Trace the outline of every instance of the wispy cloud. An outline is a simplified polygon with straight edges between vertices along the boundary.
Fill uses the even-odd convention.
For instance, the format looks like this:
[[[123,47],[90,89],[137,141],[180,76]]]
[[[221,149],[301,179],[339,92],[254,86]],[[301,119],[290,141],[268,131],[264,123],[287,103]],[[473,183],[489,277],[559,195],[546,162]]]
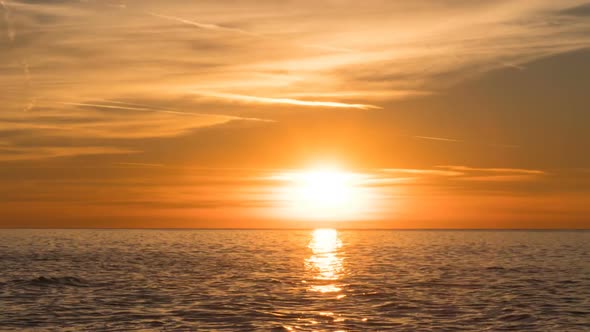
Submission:
[[[9,8],[4,1],[0,0],[0,8],[1,6],[3,12],[3,16],[6,26],[6,33],[9,41],[14,42],[16,36],[16,32],[14,28],[10,10]]]
[[[151,112],[169,114],[187,116],[194,116],[199,117],[208,116],[227,119],[228,121],[233,120],[267,122],[274,122],[271,120],[248,117],[243,117],[220,114],[203,113],[183,112],[145,106],[140,105],[114,101],[108,101],[113,104],[87,103],[63,102],[60,104],[72,106],[95,108],[102,109],[123,110],[143,112]]]
[[[125,162],[119,162],[114,165],[118,165],[132,167],[141,167],[139,168],[148,167],[148,168],[155,167],[164,167],[164,165],[163,164],[147,163],[143,163]]]
[[[204,23],[179,17],[160,14],[152,12],[148,12],[149,15],[159,18],[191,26],[196,27],[201,29],[217,31],[241,34],[251,36],[260,36],[260,35],[252,33],[248,31],[240,29],[228,27],[221,26],[216,24],[208,23]]]
[[[357,104],[326,101],[313,101],[285,98],[280,98],[264,97],[244,95],[226,93],[208,92],[200,92],[199,95],[245,102],[250,103],[275,104],[283,104],[299,106],[316,107],[343,108],[362,109],[362,110],[375,109],[379,109],[379,106],[363,104]]]
[[[16,147],[12,146],[4,147],[3,145],[0,149],[0,161],[16,161],[35,160],[52,158],[78,156],[88,155],[121,154],[130,154],[137,153],[140,151],[115,147],[97,146],[71,147]]]
[[[462,172],[479,172],[507,174],[530,175],[544,175],[548,174],[545,171],[533,169],[509,168],[483,168],[463,166],[451,165],[442,165],[437,167],[439,168]]]
[[[383,184],[410,183],[423,183],[423,182],[443,184],[443,183],[470,182],[525,182],[541,180],[545,176],[550,175],[546,171],[534,169],[508,168],[495,168],[473,167],[458,165],[446,165],[423,169],[390,168],[378,170],[375,183]]]
[[[388,168],[386,169],[382,169],[381,171],[386,173],[399,174],[423,175],[446,176],[459,176],[464,174],[463,172],[454,170],[450,170],[428,169],[416,169],[394,168]]]
[[[124,110],[139,111],[158,112],[171,114],[186,115],[191,113],[178,112],[176,111],[161,110],[149,108],[139,107],[134,107],[118,105],[113,105],[93,103],[82,103],[66,102],[62,102],[63,105],[77,106],[86,107],[90,107],[110,109],[117,109]]]
[[[77,106],[84,106],[100,108],[118,109],[127,110],[131,110],[146,111],[150,109],[133,107],[123,106],[103,105],[99,104],[87,103],[82,103],[66,102],[62,102],[60,103],[64,105]]]
[[[84,102],[55,102],[44,100],[40,100],[37,107],[28,112],[6,112],[0,116],[0,133],[9,138],[6,149],[0,150],[0,155],[7,156],[1,160],[28,160],[33,158],[35,148],[38,152],[38,158],[48,158],[58,154],[62,156],[62,152],[72,156],[80,151],[80,155],[89,154],[81,146],[74,149],[68,146],[72,140],[81,145],[88,144],[92,152],[103,152],[107,155],[112,150],[97,150],[93,146],[102,141],[107,141],[109,145],[118,144],[115,140],[138,140],[152,138],[172,137],[184,134],[197,129],[222,125],[234,121],[238,121],[246,123],[262,123],[268,120],[231,115],[194,113],[110,103]],[[28,149],[23,152],[19,152],[22,148],[17,144],[10,143],[13,137],[17,141],[23,137],[29,137],[29,132],[35,132],[34,136],[27,140]],[[47,140],[53,142],[52,150],[48,150],[45,146]],[[63,151],[58,149],[60,144],[64,144]],[[35,142],[41,144],[35,147]]]
[[[448,138],[437,137],[425,136],[412,136],[415,138],[420,139],[437,141],[448,142],[464,142],[464,141],[456,139]]]
[[[470,141],[452,138],[437,137],[431,136],[411,136],[412,138],[419,139],[423,140],[436,141],[444,143],[460,143],[483,146],[499,148],[513,149],[522,147],[520,145],[510,144],[488,143],[476,140]]]
[[[271,108],[263,105],[351,110],[371,110],[392,105],[389,101],[440,93],[447,86],[491,69],[508,66],[522,69],[535,59],[590,46],[590,26],[584,1],[559,2],[547,0],[520,2],[455,2],[442,5],[420,0],[411,3],[374,1],[345,1],[337,5],[329,1],[303,1],[284,4],[266,1],[243,0],[234,2],[138,1],[0,1],[0,17],[5,27],[0,41],[0,71],[0,99],[3,107],[0,130],[7,135],[35,137],[68,137],[100,140],[171,137],[185,134],[198,129],[238,121],[260,122],[264,120],[240,115],[256,110],[262,119]],[[422,131],[416,139],[455,143],[480,144],[457,132],[459,139]],[[145,102],[148,106],[105,101],[103,99]]]

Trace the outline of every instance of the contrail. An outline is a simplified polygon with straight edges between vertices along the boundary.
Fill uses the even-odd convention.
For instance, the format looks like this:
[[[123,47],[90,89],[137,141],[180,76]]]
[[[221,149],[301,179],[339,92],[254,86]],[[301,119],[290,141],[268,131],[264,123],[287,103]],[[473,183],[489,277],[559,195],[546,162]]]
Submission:
[[[323,101],[311,101],[286,98],[279,98],[263,97],[244,95],[224,93],[207,92],[205,93],[200,93],[201,95],[225,99],[235,100],[247,102],[252,102],[266,104],[284,104],[302,106],[320,107],[343,108],[349,108],[366,110],[369,109],[381,109],[378,106],[365,104],[353,104],[337,102]]]
[[[119,165],[130,166],[139,167],[162,167],[165,165],[161,164],[142,163],[124,162],[119,162],[114,164]]]
[[[118,109],[130,110],[139,111],[158,111],[156,110],[151,110],[153,109],[134,107],[122,106],[106,105],[102,104],[86,103],[84,103],[62,102],[61,104],[73,106],[80,106],[95,107],[99,108]],[[170,111],[166,111],[166,112],[170,112],[182,114],[186,113]]]
[[[202,115],[198,114],[182,112],[167,110],[156,109],[139,107],[122,106],[112,105],[99,104],[89,103],[82,103],[62,102],[61,104],[73,106],[92,107],[110,109],[116,109],[136,111],[163,113],[173,114],[180,115]]]
[[[514,149],[522,147],[520,145],[506,144],[488,144],[493,147],[506,148],[512,148]]]
[[[411,137],[420,139],[438,141],[444,142],[459,143],[467,143],[466,141],[457,139],[447,138],[436,137],[426,136],[411,136]],[[520,148],[520,146],[518,145],[506,144],[488,143],[490,144],[486,144],[487,146],[499,148]],[[479,143],[474,143],[482,145],[486,143],[481,142]]]
[[[263,38],[267,38],[278,39],[273,37],[255,33],[246,30],[235,28],[231,28],[209,23],[204,23],[186,19],[174,16],[164,15],[152,12],[146,12],[151,16],[172,21],[174,21],[188,25],[207,30],[219,31],[240,34],[254,37]],[[310,48],[347,53],[358,52],[355,50],[344,48],[332,47],[327,45],[307,44],[302,45],[309,48]]]
[[[11,16],[9,8],[3,0],[0,0],[0,5],[3,9],[4,15],[4,19],[7,25],[7,35],[10,42],[14,42],[16,35],[16,33],[13,27]]]
[[[513,68],[522,71],[526,69],[526,67],[525,66],[513,63],[504,62],[501,64],[505,67]]]
[[[148,108],[152,108],[153,109],[154,107],[148,105],[142,104],[125,102],[116,100],[108,99],[101,99],[99,100],[110,104],[119,104],[123,105],[136,106]]]
[[[218,25],[214,24],[198,22],[178,17],[159,14],[158,13],[148,12],[149,15],[159,18],[174,21],[207,30],[223,31],[226,32],[237,33],[245,35],[261,37],[262,36],[245,30],[235,28],[231,28]]]
[[[412,136],[412,137],[420,139],[431,140],[439,141],[452,142],[463,142],[465,141],[455,139],[447,138],[434,137],[426,136]]]
[[[512,168],[489,168],[473,167],[453,165],[438,165],[437,168],[441,168],[446,169],[458,171],[482,171],[500,173],[517,173],[533,175],[546,175],[547,172],[540,170],[534,169]]]
[[[114,109],[135,111],[144,112],[162,113],[178,115],[189,116],[215,116],[225,118],[231,120],[245,120],[249,121],[270,122],[274,122],[274,120],[269,120],[265,119],[244,117],[225,115],[221,114],[199,113],[194,113],[174,111],[170,110],[153,108],[145,107],[138,107],[124,106],[89,103],[59,102],[58,102],[59,104],[72,106],[91,107],[109,109]],[[112,102],[114,103],[125,104],[129,104],[122,102]]]
[[[164,108],[154,107],[148,105],[142,104],[124,102],[115,100],[107,99],[100,99],[103,101],[113,104],[119,104],[124,105],[135,106],[143,108],[146,108],[151,111],[162,111],[173,112],[175,111],[170,111]],[[230,116],[217,114],[207,113],[201,113],[203,112],[196,113],[178,112],[176,113],[187,115],[192,115],[215,116],[223,116],[225,117],[239,119],[252,121],[269,122],[275,122],[274,120],[255,118],[251,118]]]

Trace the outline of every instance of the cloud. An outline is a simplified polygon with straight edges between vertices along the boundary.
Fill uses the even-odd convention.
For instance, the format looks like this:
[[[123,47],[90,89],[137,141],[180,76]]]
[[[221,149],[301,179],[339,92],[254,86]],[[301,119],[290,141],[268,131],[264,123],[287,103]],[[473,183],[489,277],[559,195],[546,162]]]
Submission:
[[[419,175],[420,176],[424,175],[445,176],[457,176],[465,174],[459,171],[451,170],[426,169],[414,169],[392,168],[388,168],[386,169],[382,169],[381,171],[386,173],[401,174]]]
[[[236,121],[258,121],[242,114],[255,111],[261,119],[270,108],[263,105],[334,109],[376,109],[393,99],[414,98],[439,92],[445,87],[488,70],[505,66],[521,68],[534,59],[590,46],[590,24],[585,16],[585,2],[574,1],[566,3],[546,0],[519,2],[445,2],[415,1],[408,3],[393,1],[311,1],[305,0],[283,4],[270,1],[241,0],[232,2],[140,1],[29,1],[0,2],[4,34],[0,42],[0,98],[3,107],[0,122],[0,132],[14,137],[5,139],[10,143],[26,133],[31,137],[53,137],[102,140],[124,140],[180,136],[191,131]],[[418,139],[455,140],[434,135],[421,135]],[[129,105],[124,102],[150,105]]]
[[[259,36],[244,30],[240,29],[225,27],[216,24],[204,23],[173,16],[164,15],[156,13],[148,12],[148,14],[154,17],[160,18],[192,26],[202,29],[217,31],[235,33],[247,35],[252,36]]]
[[[118,154],[128,154],[137,153],[138,151],[114,147],[95,147],[91,146],[77,147],[8,147],[0,146],[0,161],[19,161],[34,160],[52,158],[76,156],[89,155]]]
[[[423,136],[412,136],[415,138],[427,140],[441,141],[444,142],[464,142],[464,141],[456,139],[446,138],[437,137]]]
[[[372,171],[373,177],[369,183],[373,185],[387,186],[403,184],[408,185],[416,184],[421,185],[435,185],[441,187],[455,188],[465,186],[465,184],[472,189],[479,188],[476,184],[485,182],[508,183],[517,183],[522,182],[541,181],[550,174],[545,171],[534,169],[506,168],[483,168],[455,165],[446,165],[425,169],[421,169],[389,168]],[[490,187],[479,189],[489,190]]]
[[[181,112],[106,104],[102,105],[90,102],[72,103],[57,103],[64,106],[57,106],[51,102],[38,102],[37,110],[24,113],[0,115],[0,131],[38,130],[40,136],[50,135],[55,136],[102,139],[111,138],[135,138],[166,137],[175,136],[195,129],[223,124],[233,121],[250,121],[255,119],[243,118],[235,116]]]
[[[464,166],[450,165],[444,165],[440,166],[436,166],[439,168],[446,169],[454,171],[463,172],[476,172],[498,174],[503,174],[526,175],[544,175],[548,174],[545,171],[533,169],[508,168],[481,168]]]
[[[100,103],[88,102],[84,103],[62,102],[60,104],[81,107],[87,107],[99,109],[107,109],[127,111],[150,112],[189,116],[208,116],[220,118],[224,118],[230,121],[236,120],[249,121],[272,122],[271,120],[247,117],[243,117],[218,114],[199,113],[189,112],[183,112],[160,108],[153,107],[145,105],[141,105],[116,101],[106,100],[104,101],[108,103]]]
[[[454,138],[449,138],[429,136],[411,136],[412,138],[424,140],[431,141],[446,143],[460,143],[474,145],[486,146],[491,147],[511,149],[520,148],[521,146],[513,144],[509,144],[487,143],[479,141],[467,141]]]
[[[329,101],[311,101],[287,98],[277,98],[242,95],[225,93],[207,92],[201,92],[198,94],[205,96],[251,103],[272,104],[282,104],[298,106],[317,107],[342,108],[349,108],[366,110],[369,109],[377,109],[381,107],[373,105],[359,104],[353,104]]]
[[[162,167],[165,165],[161,164],[145,163],[121,162],[119,162],[115,164],[118,165],[119,165],[131,167]]]

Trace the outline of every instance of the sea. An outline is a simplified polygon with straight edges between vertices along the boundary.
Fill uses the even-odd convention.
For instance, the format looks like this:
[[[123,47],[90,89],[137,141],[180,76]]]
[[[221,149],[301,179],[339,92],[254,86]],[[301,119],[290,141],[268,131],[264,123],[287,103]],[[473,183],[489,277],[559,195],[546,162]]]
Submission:
[[[0,331],[35,331],[590,331],[590,231],[359,230],[311,229],[301,230],[10,230],[0,230]]]

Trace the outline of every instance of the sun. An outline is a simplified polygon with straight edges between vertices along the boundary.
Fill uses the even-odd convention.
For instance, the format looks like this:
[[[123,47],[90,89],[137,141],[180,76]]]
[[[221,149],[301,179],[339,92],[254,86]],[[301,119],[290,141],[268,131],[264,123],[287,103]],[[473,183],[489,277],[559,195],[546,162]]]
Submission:
[[[333,167],[318,167],[309,169],[281,174],[280,178],[286,183],[281,191],[281,199],[285,204],[290,217],[298,219],[337,220],[355,219],[361,215],[366,205],[368,195],[362,185],[364,176],[360,174],[346,171]]]

